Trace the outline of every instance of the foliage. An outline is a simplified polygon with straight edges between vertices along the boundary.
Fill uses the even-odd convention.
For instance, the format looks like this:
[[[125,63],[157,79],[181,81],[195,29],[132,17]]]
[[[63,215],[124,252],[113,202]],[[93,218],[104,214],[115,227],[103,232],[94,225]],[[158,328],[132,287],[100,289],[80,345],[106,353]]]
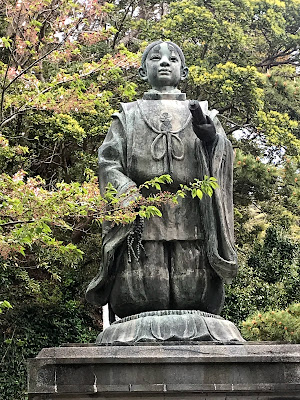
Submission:
[[[83,305],[78,302],[71,299],[68,300],[66,295],[63,302],[49,302],[39,303],[33,300],[30,304],[26,302],[22,307],[17,306],[7,314],[5,323],[0,322],[1,330],[5,329],[1,339],[2,343],[1,350],[1,366],[0,383],[2,388],[0,398],[4,400],[11,399],[17,400],[24,399],[24,394],[26,390],[26,359],[35,357],[43,347],[59,346],[65,343],[80,343],[93,341],[97,334],[97,330],[93,328],[93,320],[87,313]]]
[[[194,66],[190,67],[190,80],[193,87],[194,95],[198,97],[200,94],[206,98],[211,106],[220,109],[225,109],[230,105],[231,111],[230,118],[235,119],[235,125],[244,123],[255,116],[263,106],[264,94],[262,87],[263,87],[264,78],[262,74],[258,72],[254,66],[241,67],[229,61],[224,64],[217,64],[212,70],[204,66]]]
[[[252,251],[243,256],[237,278],[230,287],[227,287],[226,294],[226,300],[223,315],[227,318],[240,325],[241,321],[245,320],[249,315],[254,314],[257,310],[266,311],[270,309],[282,309],[299,300],[300,282],[299,245],[289,238],[284,234],[273,227],[267,228],[263,242],[257,239]]]
[[[68,231],[74,233],[83,225],[89,225],[95,222],[101,223],[105,220],[110,221],[114,224],[122,224],[132,223],[138,215],[143,218],[149,218],[154,215],[162,215],[157,207],[166,202],[177,202],[178,197],[185,197],[190,190],[192,197],[198,196],[201,200],[204,193],[211,197],[214,189],[218,186],[215,178],[206,176],[203,181],[197,180],[189,186],[185,185],[176,193],[162,192],[161,185],[173,182],[169,175],[162,175],[146,182],[138,187],[134,187],[124,194],[119,195],[116,189],[109,183],[103,196],[98,191],[97,178],[93,177],[91,181],[80,184],[76,182],[69,184],[63,182],[57,184],[57,190],[53,191],[46,190],[42,186],[45,182],[39,178],[29,178],[24,182],[25,171],[20,171],[12,177],[3,173],[0,177],[0,194],[2,201],[0,209],[0,255],[4,260],[11,259],[18,260],[18,255],[27,259],[29,255],[37,260],[43,257],[43,268],[48,268],[47,259],[54,261],[62,261],[68,265],[76,264],[82,258],[83,252],[71,243],[65,243],[62,239]],[[144,198],[140,193],[144,189],[155,188],[158,193]],[[59,275],[49,268],[55,279],[59,279]],[[48,252],[48,258],[44,257]]]
[[[128,82],[122,71],[137,65],[137,56],[121,46],[114,54],[108,54],[106,42],[114,33],[114,28],[104,28],[111,5],[101,5],[96,1],[83,2],[67,0],[51,1],[21,1],[17,2],[5,1],[1,3],[3,14],[2,18],[4,30],[10,38],[10,45],[2,48],[0,83],[1,81],[0,124],[2,131],[0,160],[4,158],[6,172],[16,173],[19,169],[24,169],[32,176],[41,175],[50,186],[60,181],[84,180],[84,172],[87,168],[96,169],[96,150],[108,128],[110,118],[120,100],[131,100],[135,93],[135,84]]]
[[[300,303],[292,303],[287,309],[280,311],[270,311],[263,313],[257,313],[248,318],[244,323],[241,331],[244,338],[248,340],[263,341],[282,341],[294,343],[300,343]]]
[[[2,301],[0,301],[0,314],[2,313],[4,309],[9,309],[13,307],[11,305],[8,301],[4,300]]]
[[[166,202],[177,202],[178,197],[185,197],[190,191],[192,196],[202,198],[204,193],[212,197],[213,191],[217,186],[216,180],[206,176],[202,182],[198,180],[175,193],[161,192],[161,185],[172,183],[172,178],[168,175],[157,177],[119,196],[115,188],[110,183],[103,197],[100,195],[95,177],[81,185],[77,182],[69,184],[59,183],[56,191],[50,191],[43,188],[44,182],[39,178],[29,178],[24,183],[25,171],[20,171],[12,177],[3,173],[0,178],[2,205],[0,212],[0,227],[1,237],[0,248],[2,272],[0,276],[1,284],[8,299],[0,302],[0,313],[5,308],[11,310],[0,325],[3,331],[3,346],[2,350],[3,378],[8,380],[5,386],[4,396],[16,396],[16,384],[21,383],[17,391],[23,390],[26,370],[24,360],[35,355],[43,346],[55,346],[68,341],[80,342],[92,341],[96,335],[91,316],[82,304],[84,285],[90,274],[79,264],[86,250],[83,246],[74,244],[74,233],[84,229],[86,235],[90,230],[91,244],[86,238],[84,243],[89,251],[94,247],[95,258],[100,258],[99,232],[93,233],[93,224],[107,220],[115,224],[124,224],[133,222],[137,216],[148,218],[154,215],[162,216],[159,207]],[[147,197],[140,196],[141,190],[155,188],[157,193]],[[12,364],[8,361],[16,352],[17,356]],[[14,281],[14,289],[9,288]],[[12,375],[12,379],[6,377]]]

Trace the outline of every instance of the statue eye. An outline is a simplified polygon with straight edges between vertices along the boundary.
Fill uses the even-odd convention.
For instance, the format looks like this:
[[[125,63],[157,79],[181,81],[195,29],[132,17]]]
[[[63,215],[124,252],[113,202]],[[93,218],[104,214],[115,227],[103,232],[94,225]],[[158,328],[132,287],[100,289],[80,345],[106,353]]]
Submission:
[[[169,59],[173,62],[177,62],[178,60],[178,58],[176,57],[172,57]]]
[[[158,55],[154,55],[150,57],[150,60],[159,60],[160,58],[160,56]]]

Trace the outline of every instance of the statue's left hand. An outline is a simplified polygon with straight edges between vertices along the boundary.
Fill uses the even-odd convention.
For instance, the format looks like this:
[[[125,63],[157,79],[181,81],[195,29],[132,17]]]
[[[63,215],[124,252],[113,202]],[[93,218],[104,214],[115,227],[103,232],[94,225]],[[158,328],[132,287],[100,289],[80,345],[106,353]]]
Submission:
[[[198,138],[204,142],[208,143],[214,141],[216,137],[216,129],[214,124],[210,117],[206,116],[207,120],[207,124],[195,124],[194,121],[192,123],[193,129]]]
[[[189,108],[191,112],[192,116],[192,121],[193,129],[195,133],[199,139],[205,142],[213,142],[216,137],[216,130],[213,122],[210,117],[206,116],[203,112],[199,103],[197,100],[191,100],[189,104]]]

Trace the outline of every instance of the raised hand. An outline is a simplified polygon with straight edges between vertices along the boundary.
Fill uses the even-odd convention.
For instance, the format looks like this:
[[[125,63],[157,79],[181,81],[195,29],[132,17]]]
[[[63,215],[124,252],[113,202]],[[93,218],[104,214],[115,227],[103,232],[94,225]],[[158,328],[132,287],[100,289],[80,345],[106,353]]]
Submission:
[[[189,108],[192,115],[192,121],[193,129],[198,138],[204,142],[208,143],[214,141],[216,137],[216,130],[213,122],[210,117],[204,115],[204,114],[198,101],[196,100],[190,100],[189,104]]]

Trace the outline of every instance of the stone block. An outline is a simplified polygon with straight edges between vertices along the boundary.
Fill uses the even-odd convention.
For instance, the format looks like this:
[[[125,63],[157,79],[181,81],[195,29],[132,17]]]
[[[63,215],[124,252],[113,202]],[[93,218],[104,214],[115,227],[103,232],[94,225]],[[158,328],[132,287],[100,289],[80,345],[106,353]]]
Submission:
[[[130,400],[138,399],[149,400],[261,400],[300,400],[300,345],[265,343],[244,343],[227,345],[208,343],[181,343],[111,346],[78,345],[43,349],[36,358],[28,361],[28,390],[29,400],[85,400],[89,399]]]

